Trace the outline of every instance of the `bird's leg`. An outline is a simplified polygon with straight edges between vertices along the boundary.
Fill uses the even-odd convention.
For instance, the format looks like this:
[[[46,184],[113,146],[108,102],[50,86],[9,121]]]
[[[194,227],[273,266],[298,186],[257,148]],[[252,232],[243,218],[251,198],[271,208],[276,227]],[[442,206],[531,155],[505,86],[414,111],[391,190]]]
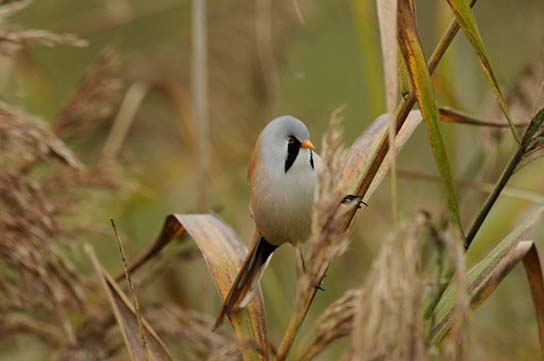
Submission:
[[[351,194],[344,197],[341,202],[343,204],[347,204],[353,201],[353,200],[357,200],[359,201],[357,207],[357,208],[361,209],[362,205],[368,206],[368,204],[364,201],[363,201],[361,197],[353,194]]]
[[[305,261],[303,252],[302,251],[301,247],[297,245],[296,247],[297,253],[299,257],[299,261],[297,264],[297,271],[299,278],[304,274],[308,272]],[[326,291],[323,287],[323,280],[326,276],[326,273],[319,281],[318,283],[314,285],[315,288],[322,291]]]
[[[304,274],[308,271],[307,270],[305,262],[303,253],[301,247],[297,245],[296,247],[297,253],[299,257],[299,262],[297,262],[297,270],[298,278],[299,278]]]

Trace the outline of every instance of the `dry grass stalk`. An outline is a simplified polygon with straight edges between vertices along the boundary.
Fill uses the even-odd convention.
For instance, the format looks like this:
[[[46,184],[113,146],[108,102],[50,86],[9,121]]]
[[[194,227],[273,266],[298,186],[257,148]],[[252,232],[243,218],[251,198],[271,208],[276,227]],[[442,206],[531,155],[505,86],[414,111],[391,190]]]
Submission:
[[[126,93],[122,103],[115,119],[112,127],[102,151],[103,155],[106,159],[116,158],[125,140],[129,130],[135,118],[136,113],[140,107],[143,100],[147,94],[149,88],[147,84],[142,82],[136,82],[130,86]]]
[[[110,218],[110,220],[118,247],[122,260],[123,268],[128,285],[130,293],[132,304],[135,314],[137,321],[138,329],[138,333],[142,347],[145,351],[146,360],[149,361],[151,358],[147,340],[143,326],[142,315],[141,316],[140,304],[138,300],[134,286],[128,270],[128,266],[126,258],[119,234],[113,218]]]

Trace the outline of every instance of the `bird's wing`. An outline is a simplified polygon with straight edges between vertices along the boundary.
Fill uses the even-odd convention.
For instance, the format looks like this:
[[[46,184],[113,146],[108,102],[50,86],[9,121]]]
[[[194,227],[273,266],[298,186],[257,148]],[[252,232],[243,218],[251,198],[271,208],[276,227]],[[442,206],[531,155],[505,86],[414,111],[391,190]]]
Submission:
[[[265,269],[272,254],[277,247],[271,244],[256,232],[252,248],[248,253],[224,301],[220,312],[214,324],[213,331],[222,324],[225,316],[230,314],[237,309],[245,307],[250,300],[256,288],[264,270]]]

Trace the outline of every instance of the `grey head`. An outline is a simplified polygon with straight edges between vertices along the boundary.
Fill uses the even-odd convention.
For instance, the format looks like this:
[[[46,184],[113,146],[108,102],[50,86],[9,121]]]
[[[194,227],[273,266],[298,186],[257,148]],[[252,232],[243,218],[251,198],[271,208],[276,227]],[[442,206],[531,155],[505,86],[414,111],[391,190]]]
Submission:
[[[308,146],[310,138],[310,134],[308,129],[304,123],[298,119],[290,115],[286,115],[276,118],[268,123],[261,133],[262,160],[277,167],[282,166],[284,172],[287,173],[295,163],[295,160],[303,158],[307,160],[307,164],[313,169],[312,149]]]

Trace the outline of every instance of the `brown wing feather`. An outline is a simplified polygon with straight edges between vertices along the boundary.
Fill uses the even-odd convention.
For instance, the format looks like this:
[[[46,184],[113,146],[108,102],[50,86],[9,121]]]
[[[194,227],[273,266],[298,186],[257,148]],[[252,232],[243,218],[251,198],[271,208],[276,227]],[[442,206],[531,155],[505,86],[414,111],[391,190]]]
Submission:
[[[268,259],[276,246],[271,245],[255,231],[252,248],[248,253],[224,301],[219,314],[215,322],[212,330],[216,329],[223,323],[225,316],[230,314],[237,309],[242,301],[257,285]],[[263,248],[263,241],[265,244]]]
[[[257,165],[260,161],[260,135],[256,143],[250,158],[248,165],[247,178],[250,184],[253,184],[255,171],[257,167]]]

